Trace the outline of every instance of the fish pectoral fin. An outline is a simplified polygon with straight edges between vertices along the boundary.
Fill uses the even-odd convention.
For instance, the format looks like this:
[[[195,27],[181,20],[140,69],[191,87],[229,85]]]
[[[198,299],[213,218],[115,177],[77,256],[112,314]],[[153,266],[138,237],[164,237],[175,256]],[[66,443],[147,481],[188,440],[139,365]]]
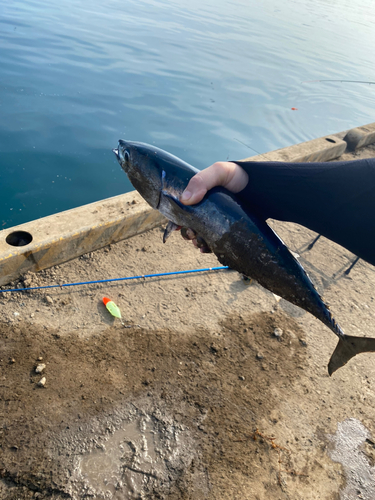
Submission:
[[[176,230],[180,229],[181,226],[178,225],[171,221],[169,221],[165,229],[163,236],[163,242],[164,244],[171,234],[173,232]]]
[[[163,197],[167,198],[171,203],[176,205],[177,206],[181,209],[189,211],[189,206],[184,205],[178,198],[165,191],[162,192]]]
[[[328,365],[328,371],[330,375],[343,366],[353,357],[363,352],[375,352],[375,338],[358,337],[350,336],[346,336],[340,339],[332,355]]]

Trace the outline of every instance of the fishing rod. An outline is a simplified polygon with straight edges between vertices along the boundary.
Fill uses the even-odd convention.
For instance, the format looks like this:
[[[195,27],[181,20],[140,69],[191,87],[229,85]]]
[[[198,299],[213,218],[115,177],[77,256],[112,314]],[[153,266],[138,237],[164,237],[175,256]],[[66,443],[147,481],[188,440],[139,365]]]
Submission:
[[[330,79],[323,79],[319,80],[310,80],[300,82],[302,83],[306,83],[325,82],[330,82],[349,83],[357,83],[364,84],[375,85],[375,82],[373,81],[368,81],[350,80]]]
[[[177,275],[216,271],[226,270],[231,269],[227,266],[219,266],[217,267],[178,271],[158,273],[126,277],[100,280],[82,282],[47,285],[43,286],[22,288],[8,289],[0,290],[0,293],[13,292],[20,292],[53,288],[59,288],[77,286],[120,281],[151,278],[157,277]]]

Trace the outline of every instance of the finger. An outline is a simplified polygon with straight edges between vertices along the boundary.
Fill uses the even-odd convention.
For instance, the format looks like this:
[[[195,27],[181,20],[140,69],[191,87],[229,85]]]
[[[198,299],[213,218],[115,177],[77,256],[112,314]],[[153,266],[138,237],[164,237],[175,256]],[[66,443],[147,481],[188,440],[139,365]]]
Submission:
[[[211,189],[216,186],[221,185],[225,182],[226,176],[226,169],[220,164],[224,162],[218,162],[196,174],[190,181],[187,186],[180,199],[184,204],[189,205],[195,204],[202,200],[202,199],[209,189]]]
[[[191,240],[196,238],[197,236],[196,237],[196,232],[192,229],[191,228],[187,228],[186,232],[187,238]]]
[[[217,186],[222,186],[226,187],[233,192],[238,192],[246,186],[248,181],[248,174],[237,164],[230,162],[216,162],[216,163],[198,173],[191,179],[182,195],[180,201],[186,205],[192,205],[197,203],[203,199],[207,191]]]
[[[188,238],[186,233],[187,229],[186,227],[182,227],[181,230],[181,236],[186,240],[190,239]]]
[[[190,228],[183,227],[182,229],[181,227],[181,233],[182,237],[186,240],[191,240],[195,238],[196,237],[196,233]]]
[[[201,201],[207,192],[208,188],[205,180],[200,174],[196,174],[190,181],[184,192],[183,192],[181,196],[180,201],[186,205],[193,205]]]
[[[212,253],[212,251],[209,247],[205,246],[206,247],[201,247],[200,250],[201,253]]]
[[[196,245],[195,246],[200,249],[201,253],[209,253],[213,252],[211,250],[204,239],[200,236],[197,236],[195,241],[196,241]]]
[[[198,248],[200,248],[207,247],[207,244],[203,238],[199,236],[197,236],[196,239],[197,240],[197,244]]]

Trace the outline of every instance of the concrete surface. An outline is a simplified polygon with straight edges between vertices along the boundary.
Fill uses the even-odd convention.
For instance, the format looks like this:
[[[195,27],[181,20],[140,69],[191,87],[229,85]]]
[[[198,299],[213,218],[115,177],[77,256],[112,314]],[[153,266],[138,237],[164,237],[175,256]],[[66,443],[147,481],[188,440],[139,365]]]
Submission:
[[[338,339],[314,317],[256,285],[247,285],[236,272],[221,271],[56,289],[0,294],[0,500],[275,500],[373,500],[375,479],[375,353],[360,354],[329,378],[326,366]],[[336,320],[348,334],[375,337],[374,312],[375,267],[360,260],[348,276],[344,273],[354,256],[323,237],[308,251],[315,234],[297,225],[275,222],[272,226],[299,258],[330,306]],[[176,233],[163,245],[161,228],[157,228],[47,270],[25,275],[15,286],[38,286],[215,266],[215,255],[201,253]],[[121,309],[125,326],[106,311],[101,298],[108,295]],[[35,371],[40,362],[47,365],[42,374]],[[47,381],[42,388],[38,385],[43,375]],[[275,335],[276,328],[283,330],[280,338]]]

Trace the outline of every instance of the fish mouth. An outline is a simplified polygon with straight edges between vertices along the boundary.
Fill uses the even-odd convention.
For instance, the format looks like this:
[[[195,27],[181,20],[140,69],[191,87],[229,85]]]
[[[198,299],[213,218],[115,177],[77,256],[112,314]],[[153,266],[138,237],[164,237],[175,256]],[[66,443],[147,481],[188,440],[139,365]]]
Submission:
[[[115,155],[117,159],[121,166],[121,163],[123,160],[124,159],[120,148],[118,147],[119,148],[112,149],[112,150]]]

